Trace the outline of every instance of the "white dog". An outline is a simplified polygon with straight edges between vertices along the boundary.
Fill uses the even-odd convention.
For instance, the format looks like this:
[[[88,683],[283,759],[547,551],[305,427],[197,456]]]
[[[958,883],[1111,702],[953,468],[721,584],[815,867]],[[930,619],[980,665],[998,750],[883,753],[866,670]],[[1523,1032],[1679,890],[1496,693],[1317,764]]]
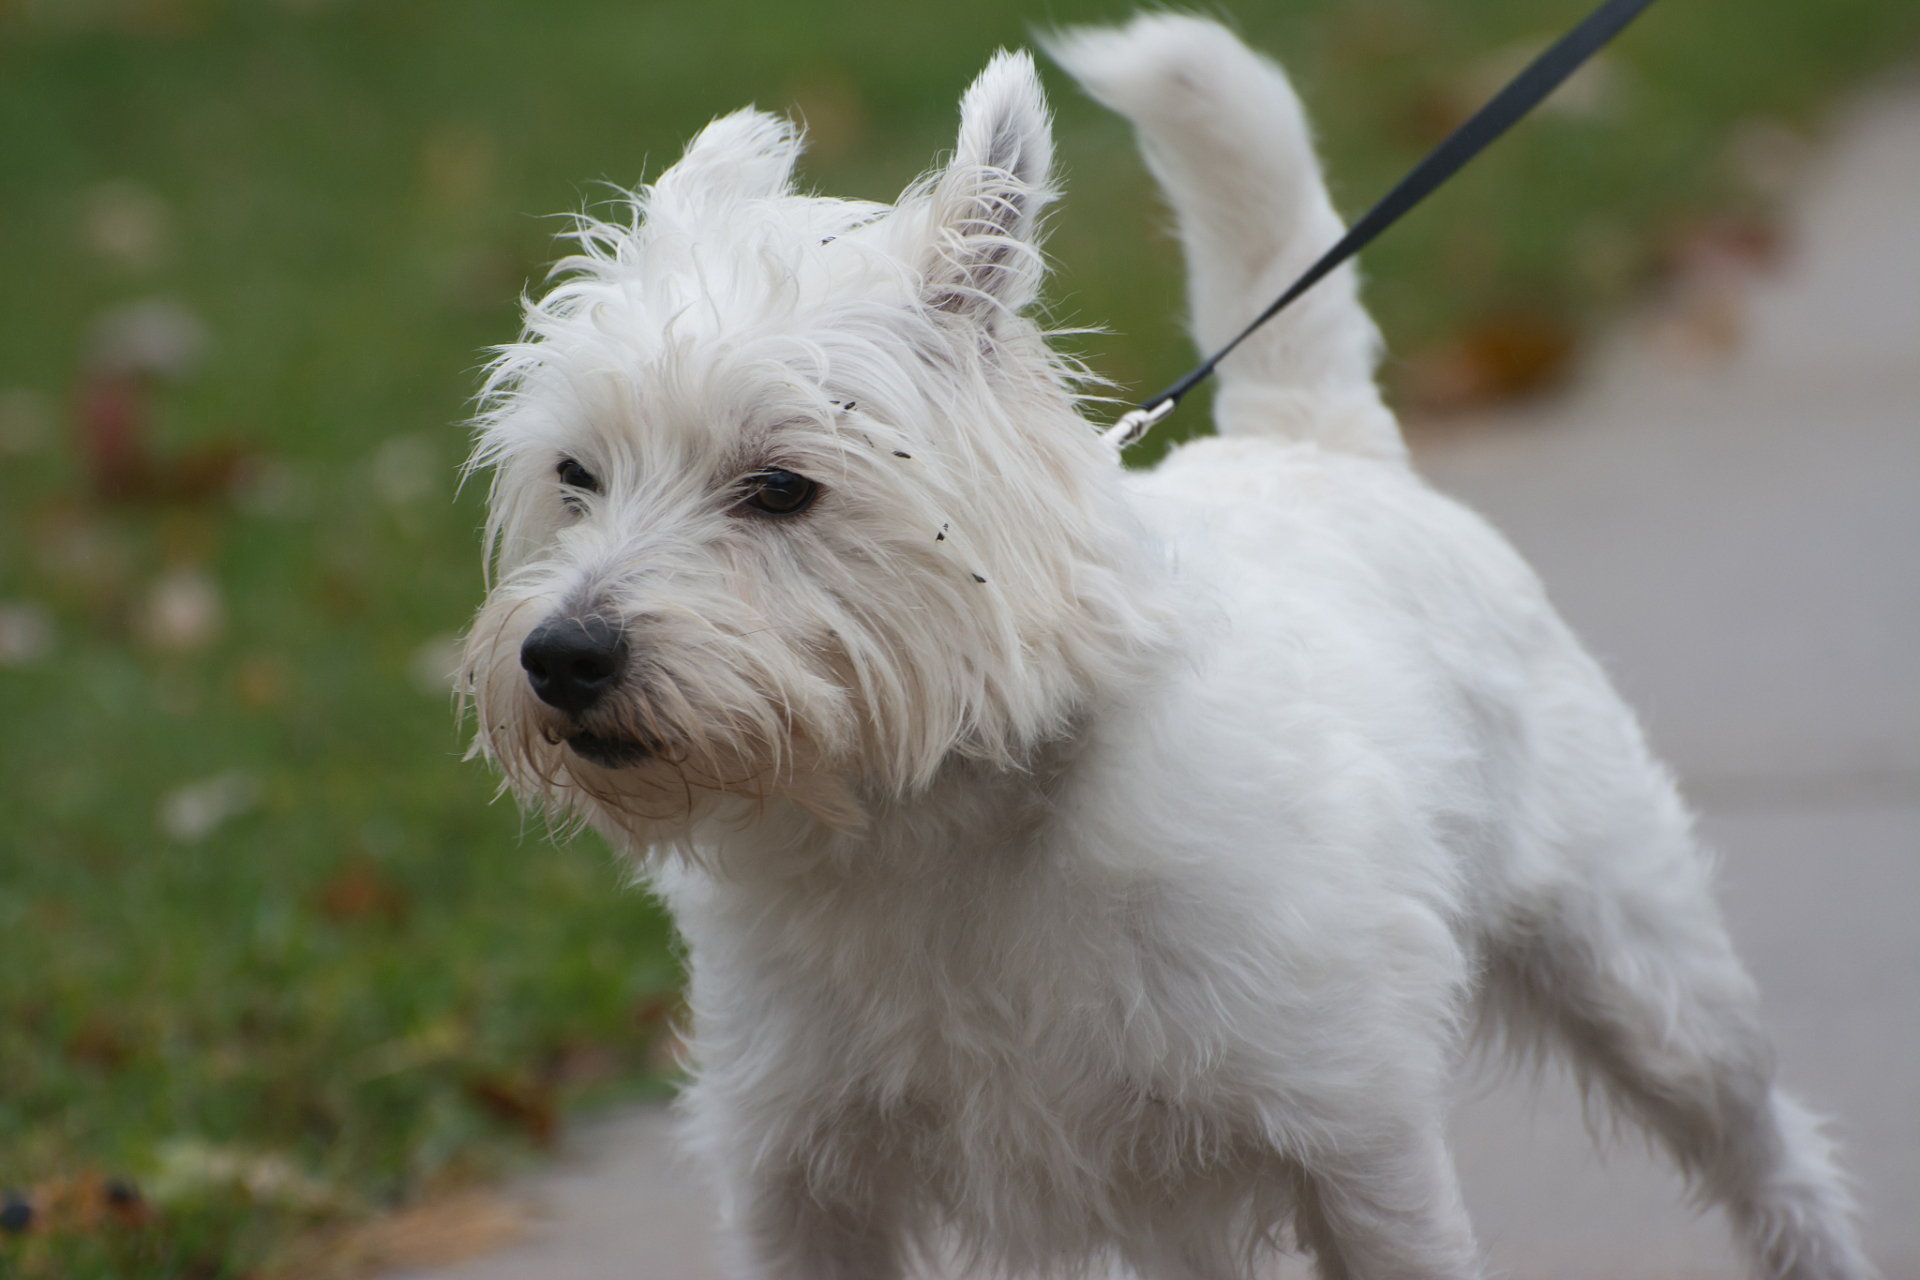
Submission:
[[[581,219],[578,254],[494,366],[475,465],[491,469],[495,585],[467,644],[479,743],[523,799],[591,825],[644,864],[671,903],[690,950],[697,1075],[684,1100],[690,1134],[721,1180],[746,1275],[804,1280],[881,1280],[937,1257],[1013,1275],[1120,1265],[1153,1279],[1247,1276],[1276,1248],[1310,1249],[1326,1277],[1475,1277],[1482,1267],[1443,1133],[1450,1075],[1478,1031],[1566,1052],[1581,1077],[1657,1137],[1733,1223],[1763,1277],[1866,1276],[1845,1193],[1814,1121],[1775,1086],[1753,986],[1731,950],[1684,807],[1623,706],[1499,535],[1416,478],[1372,379],[1378,337],[1343,270],[1222,366],[1217,437],[1189,443],[1151,474],[1128,474],[1078,411],[1075,367],[1025,315],[1042,280],[1038,222],[1052,191],[1048,109],[1029,58],[1000,54],[964,98],[955,157],[890,207],[793,194],[796,131],[752,110],[716,120],[632,206],[630,225]],[[1216,347],[1339,234],[1297,103],[1282,73],[1208,21],[1158,15],[1060,38],[1057,55],[1097,98],[1131,118],[1180,222],[1198,345]]]

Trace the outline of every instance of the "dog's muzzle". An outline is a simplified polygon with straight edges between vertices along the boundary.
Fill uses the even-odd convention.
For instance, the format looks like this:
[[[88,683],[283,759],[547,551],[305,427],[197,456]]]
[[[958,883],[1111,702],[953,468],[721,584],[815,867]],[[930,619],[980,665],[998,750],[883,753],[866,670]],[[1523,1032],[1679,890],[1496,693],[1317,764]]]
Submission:
[[[597,614],[550,616],[528,636],[521,647],[521,663],[533,692],[544,702],[576,720],[600,705],[620,684],[629,666],[629,646],[623,627]],[[564,737],[573,752],[606,769],[638,765],[658,753],[657,743],[582,731]]]

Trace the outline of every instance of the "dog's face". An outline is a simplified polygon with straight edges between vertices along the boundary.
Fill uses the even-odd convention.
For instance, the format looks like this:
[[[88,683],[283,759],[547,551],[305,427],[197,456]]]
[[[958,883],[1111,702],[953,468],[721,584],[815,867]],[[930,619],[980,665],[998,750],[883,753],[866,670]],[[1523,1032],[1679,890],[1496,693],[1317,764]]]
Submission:
[[[889,207],[791,194],[798,140],[785,121],[747,111],[715,121],[657,183],[634,194],[628,226],[583,219],[566,277],[528,310],[526,335],[494,364],[474,465],[493,470],[490,532],[498,579],[468,639],[466,665],[479,718],[478,750],[497,759],[521,796],[581,815],[633,846],[677,838],[721,797],[788,796],[827,819],[854,822],[863,796],[912,794],[954,753],[1006,763],[1055,732],[1128,645],[1127,587],[1109,566],[1112,545],[1126,540],[1112,459],[1075,411],[1067,372],[1022,312],[1035,298],[1041,271],[1035,236],[1051,163],[1046,107],[1029,60],[1001,54],[965,98],[956,159]]]

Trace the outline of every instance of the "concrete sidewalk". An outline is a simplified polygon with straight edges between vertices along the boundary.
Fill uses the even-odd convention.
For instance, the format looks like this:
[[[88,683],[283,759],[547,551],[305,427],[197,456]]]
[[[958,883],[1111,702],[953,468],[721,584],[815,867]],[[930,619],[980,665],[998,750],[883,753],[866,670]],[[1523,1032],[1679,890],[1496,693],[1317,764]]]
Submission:
[[[1723,898],[1737,942],[1762,986],[1786,1081],[1834,1122],[1866,1207],[1869,1248],[1889,1280],[1920,1280],[1920,89],[1909,84],[1864,101],[1846,117],[1807,182],[1794,253],[1782,273],[1747,288],[1744,344],[1722,361],[1679,368],[1644,331],[1628,331],[1567,398],[1438,433],[1416,443],[1423,471],[1498,523],[1539,570],[1565,615],[1609,667],[1702,812],[1703,835],[1724,857]],[[1630,1141],[1596,1156],[1569,1086],[1561,1079],[1465,1088],[1455,1130],[1468,1196],[1495,1270],[1530,1280],[1741,1276],[1722,1223],[1687,1213],[1680,1180]],[[411,1280],[703,1280],[720,1275],[712,1203],[691,1173],[672,1164],[664,1115],[643,1110],[607,1118],[575,1135],[561,1168],[513,1193],[540,1207],[541,1225],[515,1249]]]
[[[1702,816],[1702,835],[1723,856],[1722,897],[1739,948],[1760,983],[1785,1082],[1833,1122],[1866,1209],[1869,1249],[1890,1280],[1920,1278],[1920,86],[1860,103],[1809,180],[1794,253],[1780,276],[1750,286],[1743,344],[1724,363],[1677,368],[1645,332],[1628,332],[1570,398],[1454,433],[1417,452],[1425,474],[1493,519],[1541,573],[1561,611],[1610,670]],[[1461,1107],[1455,1130],[1475,1222],[1496,1266],[1525,1277],[1740,1276],[1720,1218],[1693,1219],[1681,1207],[1680,1179],[1625,1142],[1603,1162],[1591,1152],[1570,1087],[1558,1079],[1537,1092],[1507,1085]]]

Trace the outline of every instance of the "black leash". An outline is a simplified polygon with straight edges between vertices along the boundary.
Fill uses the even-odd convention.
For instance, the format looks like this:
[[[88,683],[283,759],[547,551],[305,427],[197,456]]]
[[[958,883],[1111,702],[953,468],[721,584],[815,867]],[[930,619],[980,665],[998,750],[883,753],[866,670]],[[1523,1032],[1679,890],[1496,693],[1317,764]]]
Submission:
[[[1228,343],[1163,392],[1123,415],[1102,434],[1122,450],[1172,413],[1182,398],[1214,371],[1217,365],[1253,332],[1374,239],[1539,104],[1574,71],[1650,5],[1653,0],[1608,0],[1535,60],[1476,113],[1436,147],[1259,316]]]

